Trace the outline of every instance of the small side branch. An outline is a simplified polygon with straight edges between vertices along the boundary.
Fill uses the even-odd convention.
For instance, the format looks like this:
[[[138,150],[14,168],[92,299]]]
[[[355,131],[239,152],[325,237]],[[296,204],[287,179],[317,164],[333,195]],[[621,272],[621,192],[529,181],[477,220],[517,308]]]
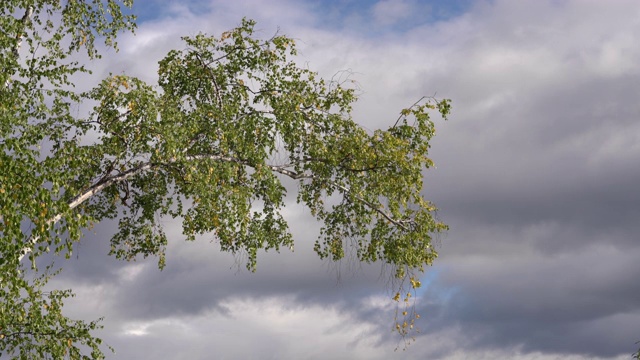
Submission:
[[[34,10],[34,6],[28,6],[26,10],[24,15],[21,20],[21,28],[16,35],[16,42],[12,50],[13,55],[17,59],[19,56],[19,51],[21,47],[24,36],[24,29],[30,20]]]
[[[21,47],[25,34],[24,30],[28,22],[30,21],[34,11],[34,6],[28,6],[23,17],[21,18],[20,23],[21,21],[21,26],[15,37],[15,43],[11,50],[12,54],[17,61],[19,58],[19,51]],[[10,83],[10,78],[7,78],[4,85],[7,89]]]

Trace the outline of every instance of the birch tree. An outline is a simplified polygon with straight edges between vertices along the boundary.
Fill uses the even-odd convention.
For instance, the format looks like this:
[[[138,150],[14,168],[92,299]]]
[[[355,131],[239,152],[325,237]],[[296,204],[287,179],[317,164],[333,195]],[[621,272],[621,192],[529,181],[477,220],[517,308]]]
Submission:
[[[313,248],[320,258],[336,261],[351,253],[360,261],[389,263],[398,279],[416,289],[420,285],[417,276],[438,256],[431,242],[433,235],[447,228],[434,217],[436,207],[422,196],[423,171],[433,165],[428,156],[429,142],[435,132],[431,112],[447,117],[450,101],[424,97],[399,113],[386,129],[368,131],[351,118],[351,107],[357,97],[353,87],[323,79],[316,73],[293,63],[296,52],[294,40],[280,34],[264,40],[254,34],[254,21],[244,19],[238,27],[216,37],[204,34],[183,38],[183,48],[171,51],[160,61],[157,85],[126,75],[113,75],[99,82],[91,91],[74,91],[73,82],[88,74],[91,63],[99,59],[97,40],[117,49],[116,34],[135,29],[134,18],[124,12],[133,0],[5,0],[0,3],[0,65],[0,249],[0,354],[24,358],[102,358],[101,340],[91,335],[100,323],[69,319],[62,313],[64,299],[73,295],[69,290],[45,292],[42,288],[53,274],[47,269],[36,269],[37,259],[47,252],[69,257],[75,244],[92,225],[108,219],[117,219],[119,227],[111,239],[111,254],[124,260],[153,256],[163,268],[168,238],[159,219],[172,218],[181,221],[185,240],[195,240],[199,234],[213,234],[222,251],[246,255],[248,270],[255,271],[257,251],[292,247],[294,241],[282,213],[288,189],[296,192],[297,198],[323,226]],[[82,116],[72,110],[80,103],[94,104],[90,113]],[[412,322],[400,319],[395,328],[403,335],[408,333]],[[82,64],[72,60],[82,53],[90,60]],[[409,299],[406,293],[398,292],[393,300]]]

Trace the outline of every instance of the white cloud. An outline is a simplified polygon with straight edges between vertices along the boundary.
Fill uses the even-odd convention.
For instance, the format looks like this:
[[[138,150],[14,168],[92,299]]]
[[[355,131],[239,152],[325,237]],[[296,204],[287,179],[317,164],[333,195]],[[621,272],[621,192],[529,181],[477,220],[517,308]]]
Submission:
[[[393,349],[380,347],[375,337],[371,337],[372,329],[377,325],[364,322],[334,308],[317,306],[304,307],[297,304],[293,297],[263,299],[237,298],[223,302],[223,306],[229,309],[229,313],[208,312],[196,317],[177,317],[140,322],[125,323],[123,327],[125,335],[137,337],[143,336],[151,340],[155,339],[170,338],[170,342],[161,343],[154,349],[132,347],[119,354],[122,358],[133,358],[148,357],[155,353],[165,359],[177,358],[173,349],[177,346],[192,350],[189,354],[189,359],[209,359],[214,350],[216,358],[241,358],[282,359],[286,358],[325,359],[381,359],[393,353]]]

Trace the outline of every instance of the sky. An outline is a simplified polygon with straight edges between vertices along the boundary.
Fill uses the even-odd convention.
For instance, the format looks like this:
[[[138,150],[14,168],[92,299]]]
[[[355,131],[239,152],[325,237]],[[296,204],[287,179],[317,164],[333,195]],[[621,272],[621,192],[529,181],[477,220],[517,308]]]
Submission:
[[[296,39],[300,52],[296,60],[328,78],[346,69],[362,90],[353,114],[355,121],[369,129],[391,126],[400,111],[424,95],[452,99],[453,111],[448,121],[436,118],[437,135],[432,142],[431,156],[437,166],[425,172],[424,196],[439,207],[438,215],[451,229],[436,240],[439,258],[425,273],[415,306],[421,317],[416,324],[422,331],[407,348],[392,330],[394,309],[385,270],[381,265],[335,264],[318,259],[311,248],[320,228],[306,209],[292,201],[284,211],[296,241],[295,252],[260,253],[257,273],[250,273],[233,257],[206,239],[190,243],[181,242],[180,223],[165,222],[170,241],[166,268],[159,272],[155,258],[128,264],[106,256],[114,223],[102,223],[87,234],[52,286],[73,289],[77,295],[67,306],[69,316],[91,320],[103,316],[105,328],[98,334],[117,351],[109,359],[536,359],[629,359],[640,341],[640,166],[640,46],[640,2],[629,0],[505,0],[485,1],[357,0],[306,1],[138,0],[133,11],[140,16],[136,35],[122,35],[119,53],[110,52],[91,66],[96,77],[119,72],[156,82],[157,62],[171,49],[184,47],[179,37],[204,32],[215,36],[238,25],[244,16],[257,20],[258,35],[267,38],[278,31]]]

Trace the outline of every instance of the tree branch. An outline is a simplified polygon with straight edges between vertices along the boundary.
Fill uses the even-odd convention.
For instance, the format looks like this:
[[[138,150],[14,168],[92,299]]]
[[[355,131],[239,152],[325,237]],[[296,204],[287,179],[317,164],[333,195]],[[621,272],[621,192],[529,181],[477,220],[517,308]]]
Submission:
[[[376,212],[395,225],[406,231],[410,230],[406,224],[412,222],[394,219],[392,216],[381,210],[381,209],[365,199],[352,193],[350,189],[333,181],[328,181],[329,185],[340,190],[348,196],[363,203]],[[292,164],[287,164],[283,165],[264,165],[274,172],[282,174],[295,180],[308,179],[318,179],[318,177],[310,174],[300,173],[287,169]],[[248,162],[235,158],[226,156],[214,155],[196,155],[188,157],[188,159],[205,159],[220,160],[251,166]]]
[[[161,163],[153,163],[149,161],[140,164],[130,169],[115,175],[104,177],[99,181],[80,194],[70,200],[68,204],[70,210],[74,209],[90,198],[111,185],[124,181],[143,172],[162,165]],[[341,191],[349,197],[364,204],[375,211],[393,224],[406,231],[411,230],[406,226],[410,221],[397,220],[369,201],[352,193],[350,189],[333,181],[325,181],[331,186]],[[316,175],[295,172],[289,169],[293,164],[275,165],[266,164],[265,166],[272,171],[286,176],[294,180],[311,179],[319,179]],[[187,156],[184,159],[188,161],[197,160],[212,160],[230,162],[252,167],[256,166],[247,161],[237,158],[229,156],[210,154],[195,155]],[[33,247],[41,237],[35,236],[29,239],[26,246],[22,248],[18,261],[20,261],[29,253],[33,250]],[[45,222],[48,225],[54,224],[62,219],[63,214],[59,214]],[[169,160],[169,164],[175,163],[179,159],[173,158]]]
[[[144,171],[151,169],[152,165],[149,161],[119,174],[104,178],[77,196],[71,199],[68,203],[69,209],[73,209],[104,189],[116,183],[123,181]],[[29,239],[26,246],[21,251],[18,261],[21,261],[25,255],[32,251],[32,247],[37,243],[40,238],[39,236],[34,236]],[[48,225],[54,224],[61,220],[64,215],[59,214],[45,222]]]

